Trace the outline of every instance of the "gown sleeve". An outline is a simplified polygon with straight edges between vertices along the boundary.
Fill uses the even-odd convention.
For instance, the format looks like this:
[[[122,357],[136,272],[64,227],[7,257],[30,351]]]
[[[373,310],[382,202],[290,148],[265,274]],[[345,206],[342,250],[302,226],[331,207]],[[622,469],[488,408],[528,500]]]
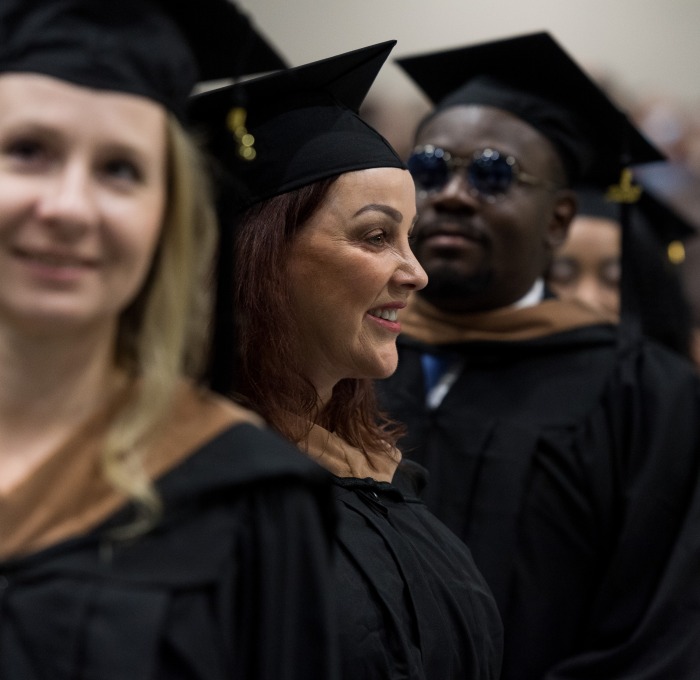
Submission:
[[[247,528],[241,537],[245,558],[240,567],[239,590],[233,615],[237,677],[266,680],[336,679],[337,637],[331,608],[330,549],[327,541],[329,508],[299,488],[296,493],[287,488],[282,493],[272,485],[251,504],[251,511]]]
[[[700,382],[694,372],[666,353],[652,349],[633,356],[634,362],[620,367],[605,404],[606,419],[591,419],[579,444],[581,456],[609,455],[608,479],[591,477],[592,487],[605,490],[612,502],[607,507],[609,525],[604,538],[609,547],[577,650],[546,673],[547,680],[613,678],[620,680],[666,679],[687,680],[697,678],[700,665],[700,485],[697,471],[700,460]]]

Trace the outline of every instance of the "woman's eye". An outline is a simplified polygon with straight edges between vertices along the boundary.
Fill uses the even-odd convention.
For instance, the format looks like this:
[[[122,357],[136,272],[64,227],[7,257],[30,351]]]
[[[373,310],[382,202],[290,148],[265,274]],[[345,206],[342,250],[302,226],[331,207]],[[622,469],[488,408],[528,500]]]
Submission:
[[[621,263],[618,258],[604,263],[600,270],[600,279],[606,286],[612,289],[616,289],[619,287],[622,273],[621,268]]]
[[[367,238],[367,242],[375,246],[380,246],[385,244],[387,239],[386,233],[382,232],[378,232],[380,233],[375,233],[371,235]]]
[[[108,178],[124,182],[139,182],[142,178],[142,173],[138,166],[133,162],[129,160],[119,159],[115,159],[105,163],[103,167],[103,173]]]
[[[548,274],[550,281],[560,284],[564,284],[571,283],[576,278],[577,272],[576,267],[571,260],[562,258],[556,258],[551,265]]]
[[[42,143],[36,140],[28,139],[18,139],[6,144],[4,151],[5,155],[8,156],[16,161],[24,164],[37,163],[43,160],[47,157],[47,151]]]

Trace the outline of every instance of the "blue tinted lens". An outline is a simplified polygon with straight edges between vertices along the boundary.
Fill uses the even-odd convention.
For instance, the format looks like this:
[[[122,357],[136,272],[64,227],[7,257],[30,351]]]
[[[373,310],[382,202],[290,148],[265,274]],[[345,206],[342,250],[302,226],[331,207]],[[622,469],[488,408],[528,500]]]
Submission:
[[[412,154],[408,160],[407,166],[417,186],[427,190],[433,190],[441,188],[447,183],[449,176],[449,169],[443,155],[445,153],[440,149],[433,150],[425,150]]]
[[[470,185],[480,194],[487,196],[494,196],[505,194],[513,183],[514,177],[513,167],[496,151],[489,154],[483,154],[472,160],[467,169],[467,174]]]

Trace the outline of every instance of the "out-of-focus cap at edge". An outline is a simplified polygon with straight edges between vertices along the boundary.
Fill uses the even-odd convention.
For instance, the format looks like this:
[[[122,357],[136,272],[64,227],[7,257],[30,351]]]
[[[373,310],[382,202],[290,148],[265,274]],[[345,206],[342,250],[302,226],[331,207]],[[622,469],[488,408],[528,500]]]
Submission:
[[[700,180],[682,164],[677,162],[656,162],[633,166],[631,170],[634,180],[643,189],[639,203],[640,209],[647,217],[659,240],[666,246],[668,259],[673,263],[680,264],[685,260],[685,250],[684,243],[691,239],[696,239],[700,230]]]
[[[189,97],[196,82],[284,68],[285,62],[256,29],[249,18],[228,0],[3,0],[0,4],[0,72],[25,72],[45,75],[90,88],[122,92],[146,97],[159,103],[184,121]]]

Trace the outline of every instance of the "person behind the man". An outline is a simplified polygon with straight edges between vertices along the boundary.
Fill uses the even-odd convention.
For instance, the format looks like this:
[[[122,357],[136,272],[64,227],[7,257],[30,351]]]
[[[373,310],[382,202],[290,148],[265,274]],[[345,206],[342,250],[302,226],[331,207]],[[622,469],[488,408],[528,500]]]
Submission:
[[[625,269],[626,283],[635,289],[638,302],[638,314],[641,330],[647,336],[690,359],[692,330],[691,307],[683,287],[681,266],[685,258],[685,242],[696,236],[697,230],[691,223],[642,183],[643,191],[638,200],[632,207]],[[621,229],[619,205],[609,200],[605,191],[595,187],[578,186],[576,190],[578,208],[564,243],[556,248],[546,274],[545,283],[561,299],[577,298],[613,320],[619,319],[620,310],[622,259]]]
[[[505,629],[504,680],[696,678],[700,666],[698,608],[700,581],[697,535],[700,387],[691,366],[673,353],[642,340],[629,313],[615,326],[580,304],[552,298],[542,280],[552,247],[563,239],[577,206],[569,184],[582,179],[606,184],[619,177],[621,156],[642,163],[660,156],[548,34],[536,34],[399,61],[437,105],[419,127],[409,164],[417,186],[419,218],[413,247],[430,280],[402,314],[398,372],[379,384],[384,408],[409,428],[401,448],[431,473],[424,499],[436,514],[467,542],[499,605]],[[615,192],[620,199],[635,198],[627,174]]]

